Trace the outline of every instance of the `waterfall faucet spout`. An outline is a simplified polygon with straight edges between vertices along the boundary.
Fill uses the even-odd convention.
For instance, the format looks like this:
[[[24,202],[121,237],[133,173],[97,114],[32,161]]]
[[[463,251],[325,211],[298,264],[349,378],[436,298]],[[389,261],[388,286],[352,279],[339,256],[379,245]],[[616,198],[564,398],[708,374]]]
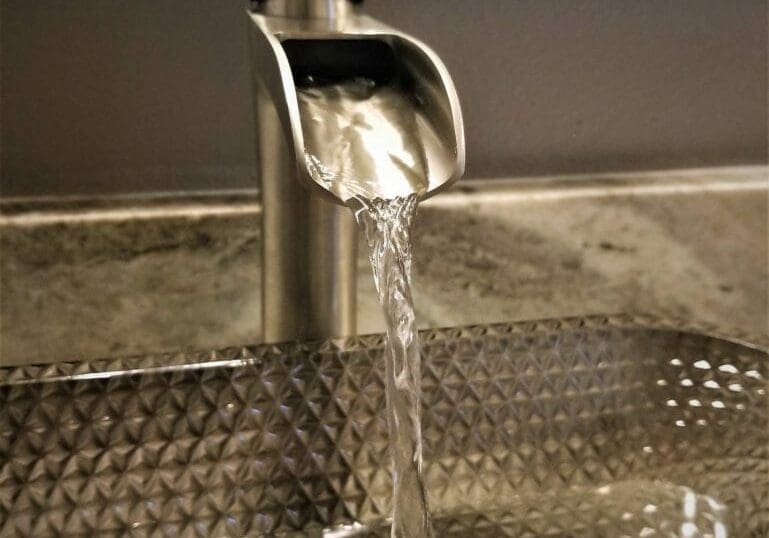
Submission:
[[[344,180],[348,175],[365,176],[371,198],[409,188],[426,198],[457,180],[464,171],[464,131],[457,95],[447,71],[435,53],[419,41],[361,13],[359,7],[349,0],[260,0],[249,13],[249,30],[254,86],[258,158],[262,198],[263,339],[268,342],[298,339],[355,335],[357,235],[351,212],[342,206],[356,193]],[[395,96],[398,106],[380,110],[375,100],[365,103],[367,108],[341,107],[329,122],[322,115],[307,119],[300,102],[309,87],[348,83],[376,87],[385,95]],[[365,144],[379,143],[379,138],[362,136],[351,142],[343,137],[347,125],[356,124],[376,133],[378,119],[388,122],[390,138],[398,144],[411,137],[419,140],[419,174],[397,174],[411,165],[394,152],[391,166],[382,166],[370,159]],[[339,163],[335,170],[317,169],[313,155],[325,156],[324,161]],[[322,101],[308,104],[321,113],[327,108]],[[408,114],[410,123],[398,124],[397,119]]]

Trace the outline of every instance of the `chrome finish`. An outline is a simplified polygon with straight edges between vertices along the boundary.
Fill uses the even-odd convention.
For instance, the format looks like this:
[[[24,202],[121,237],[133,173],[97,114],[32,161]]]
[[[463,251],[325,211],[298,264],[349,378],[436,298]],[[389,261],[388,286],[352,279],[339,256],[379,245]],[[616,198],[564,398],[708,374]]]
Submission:
[[[305,140],[293,71],[335,78],[369,76],[387,81],[406,95],[443,150],[427,154],[427,184],[424,196],[429,196],[453,183],[464,172],[464,141],[462,117],[455,89],[444,66],[433,52],[420,42],[371,18],[356,13],[348,2],[319,0],[267,0],[260,5],[260,12],[250,12],[250,36],[254,82],[260,176],[263,198],[263,338],[268,342],[355,334],[355,273],[357,237],[351,214],[339,205],[344,202],[308,169]]]

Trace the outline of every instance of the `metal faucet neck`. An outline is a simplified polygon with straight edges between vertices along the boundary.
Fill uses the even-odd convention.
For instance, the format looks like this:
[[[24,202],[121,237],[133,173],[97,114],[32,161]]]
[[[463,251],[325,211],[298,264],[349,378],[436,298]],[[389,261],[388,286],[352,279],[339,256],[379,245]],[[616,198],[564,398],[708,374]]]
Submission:
[[[261,0],[249,15],[253,73],[259,173],[262,188],[263,338],[268,342],[355,335],[356,306],[357,230],[351,211],[340,204],[344,200],[311,172],[306,156],[307,147],[295,83],[305,75],[354,80],[364,77],[390,84],[386,89],[408,98],[406,106],[412,107],[428,131],[433,149],[424,152],[427,197],[459,178],[464,168],[464,139],[461,114],[455,90],[446,70],[437,55],[420,42],[369,17],[358,15],[354,0]]]
[[[256,11],[266,16],[309,19],[344,19],[353,12],[354,4],[359,3],[352,0],[260,0],[256,2],[255,12]]]

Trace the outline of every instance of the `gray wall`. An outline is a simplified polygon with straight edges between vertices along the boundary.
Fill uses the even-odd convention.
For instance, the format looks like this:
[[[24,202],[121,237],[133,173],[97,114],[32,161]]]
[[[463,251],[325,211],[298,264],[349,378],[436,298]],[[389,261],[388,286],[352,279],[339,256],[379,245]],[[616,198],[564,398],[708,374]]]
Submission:
[[[479,177],[766,162],[767,155],[767,3],[757,0],[367,0],[367,11],[423,38],[441,54],[456,80],[466,117],[469,177]],[[1,0],[2,103],[0,180],[3,195],[246,187],[255,185],[251,107],[243,2],[236,0]]]

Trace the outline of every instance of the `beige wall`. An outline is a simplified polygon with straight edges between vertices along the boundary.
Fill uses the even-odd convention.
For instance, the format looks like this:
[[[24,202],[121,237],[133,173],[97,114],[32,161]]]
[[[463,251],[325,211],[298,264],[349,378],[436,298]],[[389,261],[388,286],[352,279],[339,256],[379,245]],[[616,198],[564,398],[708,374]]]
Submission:
[[[442,55],[455,78],[466,115],[469,177],[475,177],[766,162],[767,154],[767,3],[757,0],[367,0],[366,10],[424,39]],[[2,83],[0,187],[3,195],[246,187],[255,185],[251,104],[242,0],[0,0]]]

